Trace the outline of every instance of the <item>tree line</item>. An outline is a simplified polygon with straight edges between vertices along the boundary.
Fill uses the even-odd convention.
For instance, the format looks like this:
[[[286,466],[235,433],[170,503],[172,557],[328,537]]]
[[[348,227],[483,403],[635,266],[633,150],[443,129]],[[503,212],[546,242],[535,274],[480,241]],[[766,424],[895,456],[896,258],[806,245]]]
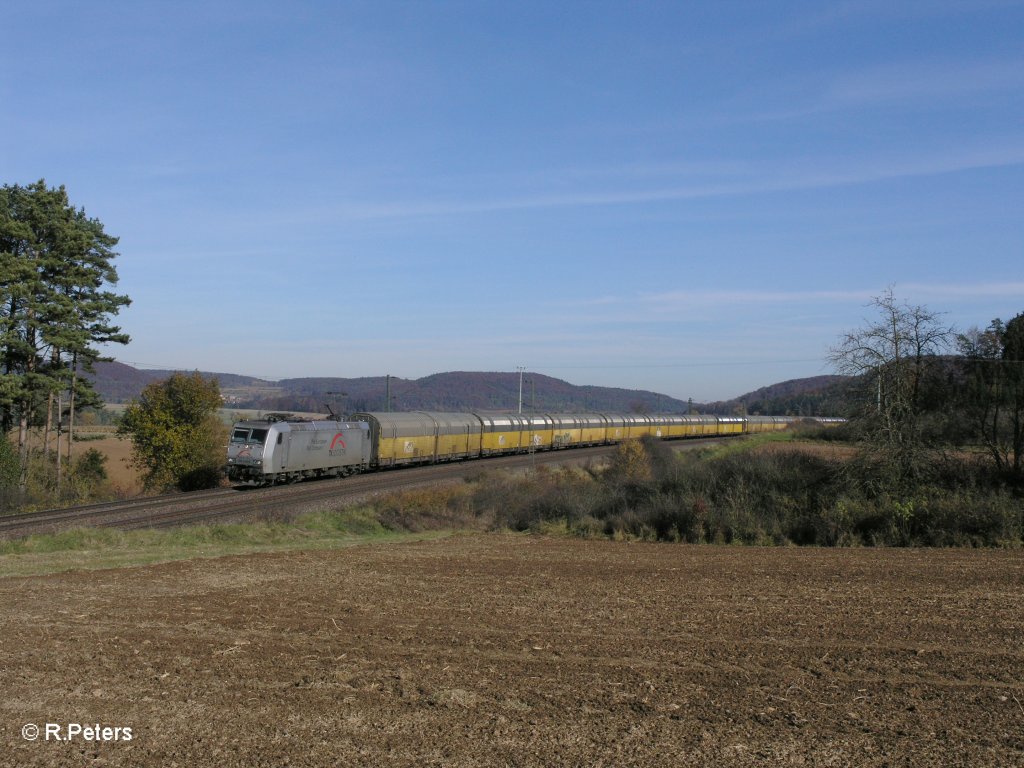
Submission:
[[[891,484],[909,486],[927,480],[941,465],[940,454],[952,448],[981,446],[998,475],[1018,483],[1024,480],[1024,312],[1007,321],[996,318],[983,330],[973,328],[960,332],[944,323],[941,314],[924,307],[897,300],[890,289],[872,301],[877,317],[863,327],[844,334],[830,353],[835,369],[855,377],[849,414],[853,436],[868,449],[861,456],[878,470],[876,475]]]
[[[57,487],[72,459],[76,412],[99,404],[99,398],[85,375],[101,357],[100,345],[128,343],[130,337],[111,321],[131,300],[113,290],[119,279],[113,263],[118,239],[105,232],[102,222],[71,204],[65,187],[48,187],[44,179],[26,186],[6,185],[0,188],[0,421],[5,435],[16,434],[16,454],[0,464],[16,470],[16,486],[24,493],[28,476],[31,430],[42,428],[42,445],[37,448],[54,462]],[[59,438],[50,442],[55,430]],[[3,449],[11,450],[6,440]]]
[[[563,530],[585,536],[631,537],[672,541],[833,546],[1021,546],[1024,535],[1024,312],[1008,320],[995,319],[985,328],[958,331],[943,322],[943,314],[896,299],[891,290],[873,300],[874,319],[840,337],[830,356],[837,370],[848,375],[847,424],[837,428],[797,424],[798,436],[850,443],[834,453],[799,445],[792,450],[759,450],[757,439],[788,437],[784,434],[675,454],[661,440],[621,443],[607,468],[574,469],[480,482],[469,493],[469,512],[519,530]]]

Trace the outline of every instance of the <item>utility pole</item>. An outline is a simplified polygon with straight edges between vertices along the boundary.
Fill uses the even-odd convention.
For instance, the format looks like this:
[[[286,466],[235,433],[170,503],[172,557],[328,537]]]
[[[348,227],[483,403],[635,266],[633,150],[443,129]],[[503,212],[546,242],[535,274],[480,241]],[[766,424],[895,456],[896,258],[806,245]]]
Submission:
[[[391,409],[391,401],[390,374],[386,374],[386,412],[390,413]]]
[[[519,371],[519,388],[518,409],[518,413],[522,415],[523,393],[523,378],[524,366],[517,366],[517,370]]]

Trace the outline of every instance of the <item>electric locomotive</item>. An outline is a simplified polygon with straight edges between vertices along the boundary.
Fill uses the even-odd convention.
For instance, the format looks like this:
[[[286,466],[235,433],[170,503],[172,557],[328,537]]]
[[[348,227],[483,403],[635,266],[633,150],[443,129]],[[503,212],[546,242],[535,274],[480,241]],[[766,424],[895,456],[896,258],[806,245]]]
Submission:
[[[240,421],[234,424],[228,446],[226,472],[232,482],[250,485],[269,485],[317,477],[340,477],[364,470],[370,465],[371,447],[368,423],[336,420],[299,420],[280,414],[270,414],[264,419]]]

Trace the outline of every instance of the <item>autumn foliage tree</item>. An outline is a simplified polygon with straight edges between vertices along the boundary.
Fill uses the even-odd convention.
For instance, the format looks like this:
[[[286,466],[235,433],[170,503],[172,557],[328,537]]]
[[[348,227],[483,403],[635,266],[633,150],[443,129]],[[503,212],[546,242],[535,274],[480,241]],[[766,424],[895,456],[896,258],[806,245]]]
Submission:
[[[144,473],[144,485],[149,490],[192,490],[213,487],[219,484],[228,429],[217,418],[216,412],[222,402],[218,382],[214,379],[205,379],[197,372],[192,374],[175,373],[167,379],[147,385],[138,400],[129,405],[122,418],[118,433],[131,439],[133,446],[133,464]]]

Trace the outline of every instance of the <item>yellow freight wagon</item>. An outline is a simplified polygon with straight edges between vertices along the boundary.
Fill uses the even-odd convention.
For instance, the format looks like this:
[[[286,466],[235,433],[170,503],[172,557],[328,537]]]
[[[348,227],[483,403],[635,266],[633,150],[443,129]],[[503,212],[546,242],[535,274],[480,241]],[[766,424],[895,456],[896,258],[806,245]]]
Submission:
[[[552,427],[552,446],[556,448],[571,447],[580,443],[581,431],[578,418],[574,416],[564,415],[551,415]]]
[[[528,450],[529,430],[524,425],[524,419],[521,415],[501,414],[476,414],[482,424],[481,453],[485,455],[493,455],[505,453],[512,453]]]
[[[551,415],[553,426],[553,435],[552,444],[554,448],[596,444],[604,442],[606,433],[606,418],[598,414],[581,414],[577,415]]]
[[[627,415],[623,417],[625,424],[625,431],[624,438],[629,439],[636,439],[647,435],[654,434],[650,417],[639,415]]]
[[[662,415],[654,415],[649,417],[650,429],[650,435],[659,439],[667,439],[670,435],[670,424],[669,417]]]
[[[690,421],[690,430],[687,435],[698,436],[711,436],[719,434],[719,430],[718,417],[707,415],[687,416]]]
[[[608,418],[601,414],[584,414],[579,416],[581,434],[580,439],[581,444],[588,445],[595,445],[605,443],[607,439],[607,430]]]
[[[612,414],[604,414],[606,425],[606,442],[618,442],[625,439],[625,420],[622,415]]]
[[[718,419],[718,434],[722,435],[743,433],[746,425],[746,421],[743,417],[721,416]]]
[[[663,437],[671,439],[676,438],[685,437],[687,433],[686,430],[687,426],[686,417],[682,416],[659,416],[658,418],[663,424]]]
[[[552,418],[546,415],[531,415],[522,417],[522,444],[535,450],[541,450],[551,448],[553,444],[554,430],[554,424]]]
[[[371,454],[378,466],[384,467],[433,461],[436,447],[436,424],[424,413],[401,413],[370,412],[353,414],[352,419],[366,421],[370,424]]]
[[[474,414],[417,412],[403,413],[369,412],[353,414],[353,419],[366,421],[370,424],[371,452],[376,464],[383,467],[458,459],[479,456],[481,446],[481,422]]]
[[[790,420],[785,417],[757,416],[747,416],[745,432],[750,433],[771,432],[785,429],[788,425]]]
[[[436,424],[437,446],[434,460],[440,461],[455,460],[480,456],[481,448],[482,427],[480,418],[471,413],[443,413],[427,412]]]

